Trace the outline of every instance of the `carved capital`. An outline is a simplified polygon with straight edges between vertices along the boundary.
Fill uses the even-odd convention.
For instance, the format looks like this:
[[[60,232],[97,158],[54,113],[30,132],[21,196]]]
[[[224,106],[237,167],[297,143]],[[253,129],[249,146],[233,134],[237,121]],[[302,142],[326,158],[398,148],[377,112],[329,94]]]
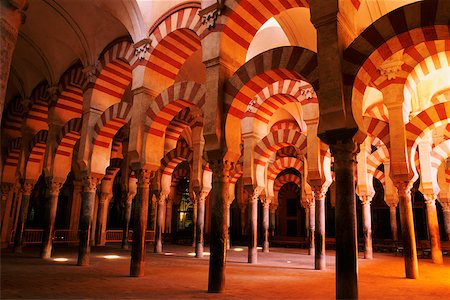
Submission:
[[[263,190],[263,188],[261,187],[256,187],[254,190],[250,200],[252,202],[257,202]]]
[[[409,195],[411,194],[411,189],[412,187],[409,182],[405,181],[395,181],[397,182],[393,182],[394,186],[397,188],[397,192],[400,197],[402,194]]]
[[[359,197],[362,204],[362,205],[366,205],[368,204],[369,206],[373,198],[371,195],[362,195],[360,196]]]
[[[345,140],[337,140],[336,143],[330,145],[330,149],[331,153],[335,159],[334,161],[335,165],[339,166],[339,164],[343,164],[354,163],[356,162],[356,155],[358,151],[359,148],[356,142],[351,139],[347,139]]]
[[[47,87],[47,91],[49,95],[49,101],[48,106],[49,108],[55,106],[56,104],[61,91],[60,87],[57,85],[55,85],[48,88]]]
[[[86,78],[88,84],[92,84],[95,83],[96,80],[98,75],[97,62],[96,64],[88,66],[82,70]]]
[[[24,196],[30,196],[33,188],[35,184],[35,182],[26,182],[22,184],[22,192]]]
[[[387,60],[377,68],[382,76],[386,76],[388,80],[397,79],[395,78],[399,75],[397,74],[402,70],[402,66],[404,62],[400,60]]]
[[[424,197],[425,203],[427,206],[431,206],[435,205],[435,201],[437,197],[435,194],[425,194],[423,195]]]
[[[264,208],[269,208],[270,205],[272,200],[272,197],[261,196],[260,199]]]
[[[156,172],[145,169],[139,169],[137,172],[137,176],[138,180],[137,185],[139,188],[149,188],[150,182],[153,178],[155,175],[155,173]]]
[[[325,188],[321,185],[316,185],[318,186],[311,186],[313,192],[314,198],[314,200],[310,202],[313,202],[313,204],[315,200],[321,200],[325,199],[326,194],[327,190],[327,188]]]
[[[271,213],[274,214],[275,214],[276,211],[278,207],[278,203],[273,202],[270,204],[270,208],[269,208]]]
[[[215,27],[217,18],[221,15],[223,10],[225,6],[224,4],[225,0],[216,0],[216,3],[213,4],[199,11],[199,16],[200,16],[202,20],[202,24],[206,25],[208,29],[212,29]]]
[[[101,176],[87,175],[82,178],[83,191],[89,193],[95,193],[99,184],[101,180]]]
[[[229,182],[230,171],[233,169],[234,163],[229,161],[220,159],[221,160],[213,160],[209,162],[209,167],[212,169],[213,173],[213,181],[218,182]]]
[[[167,199],[169,195],[167,192],[161,192],[158,198],[158,205],[162,205],[165,204]]]
[[[48,189],[49,187],[49,194],[52,196],[58,196],[61,188],[63,186],[64,182],[65,181],[49,177],[47,178],[46,178]]]
[[[440,203],[442,207],[443,212],[448,213],[450,213],[450,201],[440,201]]]
[[[135,52],[135,56],[139,59],[137,60],[142,60],[146,58],[147,52],[148,54],[151,47],[151,40],[150,38],[146,38],[134,44]]]
[[[204,203],[206,199],[209,194],[209,191],[201,191],[199,196],[198,199],[198,203]]]

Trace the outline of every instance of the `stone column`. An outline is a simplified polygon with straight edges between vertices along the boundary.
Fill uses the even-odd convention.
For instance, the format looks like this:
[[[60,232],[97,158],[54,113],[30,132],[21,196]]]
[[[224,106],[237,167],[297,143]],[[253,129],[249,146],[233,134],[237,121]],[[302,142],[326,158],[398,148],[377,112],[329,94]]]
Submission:
[[[277,204],[273,203],[271,203],[270,208],[270,232],[272,237],[273,237],[275,233],[276,223],[276,214]]]
[[[199,196],[197,200],[197,212],[196,233],[196,245],[195,249],[196,257],[199,258],[203,257],[204,237],[205,212],[205,202],[206,198],[209,193],[209,191],[202,191]]]
[[[97,216],[96,233],[96,245],[99,246],[105,246],[106,244],[106,229],[108,213],[109,205],[112,195],[113,194],[109,193],[102,192],[99,199]]]
[[[99,183],[102,177],[90,174],[82,177],[83,187],[83,195],[81,212],[79,226],[80,231],[79,236],[79,248],[77,265],[81,266],[85,266],[89,265],[90,245],[90,238],[92,222],[94,214],[95,198],[96,190]]]
[[[392,239],[397,242],[398,238],[397,219],[396,209],[398,204],[399,203],[389,203],[390,213],[390,223]]]
[[[427,222],[430,236],[431,248],[431,255],[433,263],[439,264],[443,264],[443,259],[441,247],[439,228],[435,199],[437,195],[429,194],[424,195],[425,199],[427,214]]]
[[[232,163],[228,161],[224,161],[223,158],[209,160],[209,165],[213,172],[212,176],[213,180],[211,202],[211,224],[210,247],[211,256],[210,257],[208,283],[208,292],[218,293],[223,291],[225,284],[226,252],[227,228],[225,211],[229,197],[229,173],[232,166]]]
[[[2,49],[0,59],[0,66],[1,64],[0,73],[0,123],[3,112],[3,108],[4,104],[12,57],[15,49],[20,25],[25,22],[25,15],[24,13],[28,7],[28,1],[24,0],[5,0],[0,3],[1,18],[0,19],[0,31],[1,35],[0,42]]]
[[[315,208],[316,205],[314,199],[312,199],[308,202],[309,212],[309,217],[308,215],[309,221],[309,226],[308,230],[309,232],[308,236],[309,240],[308,239],[309,249],[308,254],[310,255],[314,255],[315,253],[315,215],[316,217]]]
[[[172,198],[168,197],[167,200],[166,208],[165,227],[165,233],[169,234],[171,233],[172,217],[172,209],[173,203]]]
[[[257,236],[258,214],[258,200],[261,193],[263,189],[260,187],[256,187],[253,191],[253,193],[249,199],[249,203],[248,208],[249,206],[250,226],[249,235],[248,256],[248,263],[257,264]]]
[[[416,279],[419,277],[419,273],[417,256],[416,241],[415,236],[413,214],[411,196],[411,188],[407,182],[393,182],[397,188],[399,200],[400,207],[400,217],[401,221],[402,237],[404,249],[403,253],[404,253],[405,268],[406,278]]]
[[[448,239],[450,242],[450,201],[440,201],[440,202],[442,206],[444,218],[445,228],[446,234],[447,232]]]
[[[197,223],[198,215],[197,217],[198,211],[198,197],[200,192],[198,191],[198,188],[196,189],[197,190],[190,193],[191,200],[193,204],[193,238],[192,247],[196,248],[196,243],[197,239],[196,234],[197,236]]]
[[[22,253],[23,243],[23,236],[25,224],[27,220],[29,203],[31,193],[34,186],[35,182],[24,181],[26,182],[22,186],[22,198],[21,202],[20,213],[17,223],[14,241],[14,247],[13,252],[18,253]]]
[[[363,224],[364,244],[364,258],[367,259],[373,259],[372,237],[371,218],[371,206],[372,196],[366,195],[365,195],[360,196],[360,197],[362,204],[362,220]]]
[[[133,277],[140,277],[144,276],[145,264],[145,238],[147,226],[148,214],[150,181],[154,174],[155,173],[143,168],[138,170],[136,173],[137,177],[137,191],[135,199],[134,212],[133,240],[131,253],[130,276]]]
[[[157,199],[156,195],[153,194],[151,200],[151,210],[150,215],[152,227],[153,230],[156,230],[156,223],[157,205]]]
[[[47,178],[47,185],[49,189],[50,198],[47,204],[46,211],[47,209],[46,216],[46,224],[44,229],[42,245],[41,254],[41,258],[50,258],[52,250],[52,240],[56,215],[59,194],[60,190],[63,185],[64,181],[53,178]]]
[[[263,227],[263,232],[264,238],[263,249],[262,249],[264,253],[268,253],[269,251],[269,209],[271,201],[270,197],[264,197],[260,197],[263,205],[263,221],[262,219]]]
[[[69,229],[72,230],[78,230],[80,213],[81,207],[81,203],[82,183],[79,181],[75,181],[73,182],[74,188],[72,198],[71,208]]]
[[[131,217],[132,202],[137,193],[137,179],[133,171],[129,177],[128,184],[128,192],[126,196],[125,203],[124,213],[123,218],[123,231],[122,246],[121,244],[122,249],[128,249],[129,247],[128,238],[129,240],[129,225]],[[147,200],[147,206],[148,204],[148,198]],[[146,217],[147,219],[148,217],[148,213]]]
[[[332,155],[334,156],[334,165],[336,185],[336,200],[335,217],[336,221],[335,225],[336,239],[336,299],[358,299],[358,250],[356,228],[356,206],[355,183],[354,178],[356,158],[357,146],[351,139],[346,139],[330,145]]]
[[[162,253],[162,237],[164,224],[165,212],[165,208],[166,200],[168,196],[168,192],[161,192],[157,202],[157,219],[155,231],[155,241],[154,252],[157,253]]]
[[[326,190],[321,186],[313,186],[314,200],[315,205],[314,209],[310,208],[310,211],[312,211],[316,214],[314,220],[310,220],[310,225],[312,221],[313,221],[315,228],[312,230],[315,232],[310,232],[311,235],[314,236],[315,270],[325,270],[326,268],[325,233],[325,196]]]
[[[9,217],[8,216],[6,212],[7,200],[8,199],[10,190],[11,190],[12,184],[8,183],[2,183],[1,186],[1,209],[0,214],[1,212],[1,217],[0,224],[3,224],[5,217]]]
[[[242,236],[245,236],[246,230],[246,210],[247,204],[245,203],[239,203],[240,212],[241,218],[240,217],[241,225],[241,232]]]
[[[4,183],[1,185],[2,209],[2,219],[0,224],[1,226],[1,248],[7,248],[9,245],[10,234],[11,220],[12,219],[9,212],[11,211],[13,202],[13,183]],[[3,207],[3,202],[5,203]]]

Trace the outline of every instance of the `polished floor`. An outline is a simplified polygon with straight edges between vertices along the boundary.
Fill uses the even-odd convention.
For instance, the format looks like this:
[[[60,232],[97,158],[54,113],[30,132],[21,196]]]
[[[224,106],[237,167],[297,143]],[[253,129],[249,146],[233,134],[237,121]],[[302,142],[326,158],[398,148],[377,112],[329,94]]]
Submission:
[[[186,246],[165,245],[163,254],[153,254],[151,245],[147,248],[146,273],[143,278],[132,278],[127,276],[129,272],[129,251],[120,249],[114,244],[103,248],[97,247],[92,249],[90,266],[84,267],[76,266],[77,247],[73,246],[56,246],[52,259],[44,260],[38,257],[39,251],[38,247],[26,247],[23,254],[13,254],[7,249],[2,249],[1,260],[1,299],[25,298],[46,299],[184,299],[192,298],[209,299],[335,299],[335,255],[333,251],[327,251],[327,271],[313,271],[313,256],[308,256],[305,249],[283,248],[272,248],[270,253],[259,253],[258,264],[252,265],[246,263],[247,255],[245,247],[233,247],[228,253],[226,288],[222,294],[210,294],[206,293],[208,274],[208,255],[200,259],[193,257],[193,248]],[[402,257],[396,257],[392,254],[375,253],[375,258],[371,260],[359,259],[359,294],[361,299],[450,299],[450,257],[446,256],[443,265],[435,265],[428,259],[419,259],[420,279],[414,280],[404,278],[404,266]]]

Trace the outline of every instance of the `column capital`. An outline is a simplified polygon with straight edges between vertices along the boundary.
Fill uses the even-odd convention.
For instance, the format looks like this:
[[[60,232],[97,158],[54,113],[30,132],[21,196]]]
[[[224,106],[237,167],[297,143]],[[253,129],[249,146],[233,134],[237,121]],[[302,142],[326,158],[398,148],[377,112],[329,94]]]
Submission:
[[[313,193],[314,197],[313,201],[311,201],[314,205],[314,201],[317,199],[318,200],[322,200],[325,198],[328,187],[324,187],[324,185],[313,185],[315,186],[311,186]]]
[[[261,195],[260,197],[261,203],[262,203],[264,208],[269,207],[271,202],[271,198],[273,197],[266,197],[265,195]]]
[[[263,190],[263,187],[256,186],[258,187],[254,188],[253,192],[250,199],[251,202],[257,202]]]
[[[87,85],[87,89],[88,88],[94,84],[99,74],[98,69],[98,60],[97,62],[84,68],[82,71],[85,76]]]
[[[435,205],[435,200],[436,202],[437,195],[435,194],[429,193],[431,194],[426,193],[428,194],[423,194],[425,202],[426,205],[429,206]]]
[[[411,193],[412,183],[411,185],[409,181],[397,181],[393,182],[394,185],[397,189],[398,194],[401,194],[399,193],[403,192],[407,194],[409,194]]]
[[[371,195],[359,195],[360,200],[362,204],[362,205],[366,205],[368,204],[370,205],[373,198],[373,196]]]
[[[138,179],[137,182],[137,186],[141,188],[149,188],[150,183],[152,179],[156,176],[156,171],[151,171],[147,169],[143,168],[138,170],[137,169],[136,174]]]
[[[36,182],[32,181],[25,181],[22,185],[22,191],[23,195],[28,196],[30,196],[33,188]]]
[[[209,194],[209,191],[206,191],[202,190],[199,195],[198,200],[199,204],[201,201],[202,203],[205,202],[206,199]]]
[[[225,0],[216,0],[216,2],[209,6],[205,8],[200,10],[198,13],[200,17],[202,20],[202,24],[206,26],[210,30],[211,30],[215,27],[218,16],[220,16],[225,6]]]
[[[165,192],[161,192],[158,198],[158,200],[157,200],[159,205],[164,204],[165,204],[169,195],[169,193]]]
[[[49,194],[52,196],[58,196],[61,189],[65,181],[59,178],[47,177],[46,180],[47,185],[49,189]]]
[[[2,183],[1,186],[2,195],[9,193],[9,192],[13,187],[14,184],[12,183]]]
[[[450,212],[450,201],[439,201],[442,207],[444,213],[445,212]]]
[[[209,163],[209,167],[212,169],[213,173],[213,180],[216,182],[229,182],[229,174],[231,170],[232,170],[234,166],[234,162],[222,159],[218,159],[216,160],[212,160],[207,163]]]
[[[84,192],[91,193],[95,193],[97,189],[97,187],[100,183],[102,176],[98,174],[88,174],[82,177],[82,184]]]
[[[335,157],[335,162],[337,161],[336,160],[341,162],[344,161],[356,162],[356,154],[358,153],[359,149],[359,145],[352,139],[346,139],[344,140],[338,140],[337,139],[335,143],[330,144],[330,151],[333,157]]]
[[[145,59],[151,48],[151,39],[149,38],[144,38],[133,45],[135,49],[135,55],[139,61]]]

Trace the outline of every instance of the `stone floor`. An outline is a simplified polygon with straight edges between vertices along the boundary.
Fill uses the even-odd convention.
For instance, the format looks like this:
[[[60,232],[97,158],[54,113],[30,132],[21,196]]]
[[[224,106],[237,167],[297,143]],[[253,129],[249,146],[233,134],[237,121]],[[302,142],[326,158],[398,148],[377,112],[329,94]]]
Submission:
[[[335,254],[331,251],[327,252],[327,271],[313,271],[313,257],[306,254],[306,250],[289,248],[273,248],[270,253],[259,252],[259,264],[251,265],[246,263],[247,256],[246,248],[233,247],[228,253],[226,288],[223,294],[210,294],[206,293],[208,274],[208,257],[200,259],[194,258],[191,247],[183,246],[165,245],[164,254],[153,254],[149,246],[146,261],[146,273],[144,278],[129,278],[129,251],[121,250],[115,244],[104,248],[93,248],[91,255],[91,264],[87,267],[76,267],[76,247],[56,246],[52,259],[43,260],[38,257],[39,248],[26,247],[23,254],[13,254],[8,250],[3,250],[1,256],[1,299],[21,298],[54,299],[78,299],[82,298],[99,299],[186,299],[190,298],[211,299],[335,299]],[[369,260],[359,259],[359,299],[450,299],[450,257],[445,257],[443,265],[433,265],[429,259],[419,259],[420,280],[404,279],[404,266],[402,257],[396,257],[392,254],[383,254],[375,253],[375,259]],[[67,261],[55,261],[58,258]]]

